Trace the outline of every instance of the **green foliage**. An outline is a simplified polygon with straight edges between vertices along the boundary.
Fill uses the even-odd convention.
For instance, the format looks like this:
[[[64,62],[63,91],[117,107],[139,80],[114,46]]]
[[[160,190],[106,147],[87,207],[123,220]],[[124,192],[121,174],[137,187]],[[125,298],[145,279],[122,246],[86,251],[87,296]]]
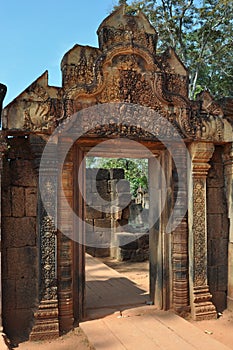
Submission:
[[[89,168],[106,168],[104,169],[120,168],[124,169],[125,174],[125,178],[130,182],[131,193],[136,197],[139,186],[146,191],[148,188],[148,163],[147,159],[140,159],[118,158],[105,158],[87,157],[86,162],[86,166]]]
[[[127,12],[134,15],[140,8],[149,18],[159,35],[158,49],[162,51],[169,47],[174,48],[180,58],[189,70],[190,86],[189,85],[190,97],[192,100],[200,90],[208,89],[215,97],[229,96],[233,96],[233,67],[232,63],[233,51],[233,0],[198,0],[133,0],[126,8]]]

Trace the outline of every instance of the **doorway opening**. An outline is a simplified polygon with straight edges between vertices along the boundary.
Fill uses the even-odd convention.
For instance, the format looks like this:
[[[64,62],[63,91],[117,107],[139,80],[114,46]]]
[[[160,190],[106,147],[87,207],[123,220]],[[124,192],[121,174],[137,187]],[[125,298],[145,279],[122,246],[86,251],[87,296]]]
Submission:
[[[86,309],[87,317],[92,318],[127,307],[141,305],[149,301],[149,197],[148,174],[148,159],[92,157],[86,157],[86,190],[85,219],[86,223],[85,234],[87,238],[86,253]]]

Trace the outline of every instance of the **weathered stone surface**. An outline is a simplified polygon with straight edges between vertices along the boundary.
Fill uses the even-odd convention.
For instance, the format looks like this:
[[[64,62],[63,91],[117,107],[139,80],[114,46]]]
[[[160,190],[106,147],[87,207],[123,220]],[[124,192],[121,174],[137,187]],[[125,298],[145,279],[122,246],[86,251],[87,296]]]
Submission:
[[[217,277],[218,284],[217,285],[218,289],[216,290],[220,291],[224,291],[226,294],[227,288],[227,279],[228,273],[227,269],[225,265],[221,266],[218,266]]]
[[[16,307],[16,294],[17,296],[16,288],[16,284],[15,279],[3,279],[2,284],[2,293],[4,297],[4,303],[3,307],[4,311],[10,309],[15,309]]]
[[[38,303],[38,294],[39,296],[38,289],[38,283],[36,279],[30,279],[22,278],[17,280],[16,281],[16,291],[17,289],[16,298],[16,308],[19,309],[23,308],[28,309],[36,307]]]
[[[2,190],[2,216],[11,216],[11,188],[9,187],[4,187]]]
[[[214,304],[215,305],[218,312],[223,312],[226,308],[226,292],[219,291],[215,291],[212,296],[212,300]]]
[[[226,208],[224,204],[223,191],[221,188],[210,188],[208,189],[207,204],[207,213],[210,214],[223,214],[226,210]]]
[[[12,216],[15,217],[23,217],[25,214],[25,201],[24,188],[22,187],[17,187],[13,186],[11,190],[12,194]]]
[[[220,266],[225,265],[226,267],[227,258],[227,254],[228,240],[226,239],[218,240],[220,239],[211,239],[209,248],[210,246],[209,256],[210,258],[209,265],[216,266]]]
[[[103,216],[103,212],[100,210],[103,208],[99,207],[95,207],[95,208],[88,206],[86,206],[86,219],[101,219]]]
[[[102,228],[111,228],[111,220],[107,219],[95,219],[94,221],[94,225],[96,228],[98,230]]]
[[[8,151],[8,158],[11,159],[25,159],[29,160],[33,159],[32,151],[31,150],[30,146],[29,139],[24,137],[25,136],[16,136],[8,139],[9,148]]]
[[[215,187],[223,187],[224,185],[223,167],[224,166],[220,163],[213,163],[209,171],[209,173],[207,179],[207,186],[210,187],[214,188]]]
[[[37,209],[38,201],[37,192],[36,188],[26,188],[25,191],[25,204],[26,216],[30,216],[34,217],[37,216]]]
[[[33,324],[33,311],[29,309],[19,309],[15,310],[8,310],[4,313],[3,320],[5,327],[5,331],[8,336],[12,341],[13,343],[16,342],[20,342],[28,340],[29,335]]]
[[[4,246],[8,248],[12,247],[16,247],[35,246],[36,242],[36,219],[27,217],[17,218],[9,217],[5,217],[2,222],[3,229],[4,235]]]
[[[110,198],[108,192],[107,181],[105,180],[99,180],[97,181],[96,182],[96,189],[99,194],[102,198],[106,197],[107,193],[108,194],[108,198]]]
[[[33,247],[23,247],[21,248],[8,248],[7,251],[7,255],[8,277],[11,278],[21,278],[30,279],[37,278],[38,268],[38,252],[37,248]]]
[[[32,166],[32,162],[28,160],[19,159],[11,161],[10,165],[11,173],[11,179],[12,185],[16,186],[35,187],[37,186],[37,181],[35,173]]]
[[[208,278],[210,290],[211,294],[212,293],[216,291],[217,291],[218,285],[218,281],[217,277],[218,273],[218,268],[215,266],[212,266],[208,267]]]
[[[223,229],[222,214],[209,214],[207,218],[208,236],[209,239],[214,238],[221,238],[223,234],[222,233]]]

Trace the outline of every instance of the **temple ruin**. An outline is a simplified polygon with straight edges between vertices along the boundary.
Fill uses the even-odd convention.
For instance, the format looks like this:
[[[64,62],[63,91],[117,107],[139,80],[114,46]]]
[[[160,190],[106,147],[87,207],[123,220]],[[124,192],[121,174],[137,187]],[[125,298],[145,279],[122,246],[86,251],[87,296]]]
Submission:
[[[216,318],[217,312],[226,309],[233,310],[233,218],[232,195],[233,159],[233,99],[227,98],[216,102],[208,92],[202,92],[194,102],[188,99],[188,71],[172,49],[162,53],[156,51],[157,33],[143,13],[139,12],[136,16],[126,15],[122,6],[101,23],[98,29],[99,48],[76,45],[66,53],[61,61],[62,87],[49,86],[47,71],[4,108],[2,115],[1,148],[1,195],[2,199],[1,226],[2,324],[7,337],[36,340],[53,338],[73,328],[85,316],[85,243],[74,237],[85,237],[85,203],[80,188],[85,189],[85,169],[83,160],[89,151],[106,140],[113,140],[113,146],[108,148],[107,157],[118,153],[118,140],[125,139],[125,157],[137,157],[140,152],[131,146],[131,141],[137,142],[148,150],[146,154],[149,164],[149,175],[150,219],[157,211],[161,202],[164,207],[156,225],[151,225],[149,234],[150,284],[151,301],[161,310],[172,309],[176,312],[190,312],[194,320]],[[51,147],[47,149],[48,160],[44,168],[39,167],[48,139]],[[170,232],[167,228],[171,214],[178,223]],[[47,196],[41,197],[39,187],[40,176]],[[70,208],[84,221],[74,222]],[[61,154],[65,155],[62,170],[57,162]],[[106,156],[106,149],[99,148],[98,155]],[[71,119],[77,113],[81,115],[80,119]],[[58,129],[53,139],[48,138]],[[185,148],[177,140],[178,135]],[[83,133],[78,137],[81,128]]]

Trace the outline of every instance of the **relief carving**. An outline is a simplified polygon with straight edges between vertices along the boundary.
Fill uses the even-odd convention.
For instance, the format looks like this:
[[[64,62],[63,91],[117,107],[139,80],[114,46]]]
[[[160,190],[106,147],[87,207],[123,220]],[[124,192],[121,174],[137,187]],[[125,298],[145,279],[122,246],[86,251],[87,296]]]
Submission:
[[[207,283],[206,278],[207,273],[206,269],[207,259],[207,255],[205,242],[206,226],[205,228],[206,223],[205,218],[206,207],[205,188],[205,179],[201,178],[194,178],[193,183],[193,204],[194,208],[193,219],[193,229],[195,233],[194,236],[194,276],[194,285],[197,286],[205,285]]]

